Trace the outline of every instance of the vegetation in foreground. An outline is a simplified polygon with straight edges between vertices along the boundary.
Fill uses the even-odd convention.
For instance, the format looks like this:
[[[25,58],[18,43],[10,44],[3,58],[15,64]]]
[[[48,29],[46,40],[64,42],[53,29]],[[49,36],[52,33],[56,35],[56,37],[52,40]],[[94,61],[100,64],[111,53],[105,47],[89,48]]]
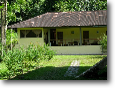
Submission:
[[[8,49],[7,52],[5,49],[3,52],[3,56],[1,56],[2,61],[1,63],[3,64],[4,68],[2,68],[1,69],[2,65],[1,65],[0,69],[1,68],[0,70],[0,79],[2,78],[11,79],[12,77],[20,75],[33,69],[39,68],[39,64],[40,60],[49,60],[53,57],[54,53],[54,51],[50,50],[47,46],[47,45],[42,46],[38,45],[31,44],[26,48],[22,47],[18,48],[14,48],[11,50]]]
[[[76,76],[80,74],[91,67],[92,66],[98,62],[103,59],[103,57],[107,56],[105,55],[57,55],[52,58],[53,59],[47,60],[40,60],[39,65],[39,67],[37,68],[32,69],[34,68],[32,68],[28,71],[23,73],[23,74],[16,76],[10,79],[13,80],[77,80],[74,77],[64,77],[64,75],[70,65],[73,60],[78,60],[80,63],[79,70],[77,74],[76,75]],[[106,80],[107,78],[107,65],[104,69],[99,72],[98,73],[98,77],[86,78],[79,78],[78,80],[89,80],[87,79],[91,80],[94,79],[94,80],[98,79],[97,80],[101,79],[99,80]],[[2,61],[2,67],[4,67],[4,72],[6,68],[4,63]],[[1,64],[0,67],[1,69]],[[7,81],[7,78],[6,79]]]
[[[1,44],[0,42],[0,63],[1,61],[5,63],[8,69],[12,69],[14,72],[16,68],[17,69],[19,67],[20,69],[22,65],[22,68],[24,63],[26,67],[27,66],[30,64],[30,67],[27,68],[30,68],[31,67],[31,61],[34,61],[37,63],[40,62],[38,61],[42,59],[46,59],[48,60],[52,58],[54,53],[55,53],[55,52],[51,50],[47,47],[48,46],[44,44],[43,46],[40,46],[39,43],[37,45],[30,43],[29,47],[28,45],[27,48],[24,48],[24,46],[21,46],[17,48],[14,48],[18,41],[17,38],[17,34],[13,29],[11,34],[11,30],[7,30],[6,33],[6,45],[3,46],[3,49]],[[9,72],[8,71],[7,75],[11,73],[13,71]],[[17,64],[22,64],[19,66],[16,67]],[[3,51],[3,55],[2,57],[2,53]],[[15,68],[11,68],[13,67],[15,66]],[[12,47],[11,45],[12,42]],[[1,38],[0,41],[1,42]],[[33,63],[35,62],[32,62]],[[23,74],[23,71],[22,72]]]

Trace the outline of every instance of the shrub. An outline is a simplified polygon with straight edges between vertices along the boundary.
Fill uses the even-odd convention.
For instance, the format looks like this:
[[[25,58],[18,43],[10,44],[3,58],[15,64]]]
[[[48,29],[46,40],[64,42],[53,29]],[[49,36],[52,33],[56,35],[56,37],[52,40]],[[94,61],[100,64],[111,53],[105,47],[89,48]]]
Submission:
[[[12,49],[18,41],[17,38],[17,32],[16,34],[14,30],[13,29],[11,34],[11,30],[6,30],[6,45],[2,48],[4,48],[4,50],[8,51],[6,50],[11,49],[11,42],[12,44]],[[1,33],[0,35],[0,55],[1,55],[2,46],[1,41]],[[0,56],[0,63],[2,60],[2,58]],[[12,42],[11,39],[11,35],[12,37]]]
[[[107,35],[103,34],[104,35],[100,36],[99,40],[99,44],[101,44],[103,49],[107,49]]]
[[[3,60],[5,63],[8,70],[7,73],[7,78],[9,79],[13,76],[22,74],[23,72],[23,68],[22,70],[23,66],[23,63],[22,65],[24,57],[24,52],[21,52],[24,50],[14,49],[12,51],[10,50],[6,52],[5,53],[4,51]]]
[[[56,52],[54,51],[49,49],[48,46],[49,45],[44,45],[45,53],[44,55],[46,55],[46,58],[49,60],[54,57],[52,56],[56,54]]]
[[[17,39],[17,32],[16,34],[14,30],[13,29],[11,34],[11,30],[7,30],[6,33],[6,45],[7,49],[10,49],[11,47],[11,43],[12,43],[12,47],[16,46],[14,45],[17,44],[18,40]],[[12,37],[12,41],[11,40]]]
[[[25,49],[22,45],[19,49],[17,48],[13,48],[12,50],[8,50],[6,53],[4,50],[4,54],[2,58],[4,62],[5,63],[8,70],[5,74],[6,74],[7,78],[9,79],[14,76],[16,76],[22,74],[26,71],[29,71],[30,69],[34,69],[38,67],[39,67],[39,61],[42,60],[46,60],[44,59],[49,60],[53,57],[54,53],[54,51],[50,50],[47,46],[47,45],[42,46],[31,44]]]

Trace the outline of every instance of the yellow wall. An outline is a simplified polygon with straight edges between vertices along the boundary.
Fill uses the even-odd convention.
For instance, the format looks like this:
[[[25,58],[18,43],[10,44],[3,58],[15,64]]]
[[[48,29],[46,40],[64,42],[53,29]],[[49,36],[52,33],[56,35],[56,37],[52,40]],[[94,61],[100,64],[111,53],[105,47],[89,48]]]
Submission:
[[[78,41],[79,44],[80,42],[80,28],[78,27],[64,27],[62,28],[56,28],[56,36],[57,34],[57,32],[63,32],[63,40],[65,41],[66,39],[66,44],[68,44],[68,42]],[[92,40],[89,40],[90,43],[92,43],[96,40],[93,40],[94,39],[96,39],[103,35],[104,32],[106,35],[107,27],[81,27],[82,35],[82,44],[83,42],[83,31],[89,31],[89,39],[92,39]],[[71,31],[74,31],[74,34],[71,34]],[[98,34],[97,32],[98,30]],[[56,37],[57,40],[57,36]]]
[[[19,28],[17,29],[18,37],[18,45],[25,45],[26,46],[30,44],[30,42],[36,44],[43,45],[44,43],[44,33],[43,28]],[[38,37],[34,38],[20,38],[20,30],[37,30],[35,29],[42,30],[42,38],[36,38]]]
[[[102,54],[102,52],[101,45],[84,45],[82,46],[51,46],[50,48],[55,51],[58,53],[56,54]]]
[[[56,38],[57,41],[57,36],[57,32],[63,32],[63,44],[66,44],[64,43],[68,44],[68,42],[78,41],[76,42],[80,43],[80,28],[78,27],[61,27],[57,28],[53,28],[56,29]],[[104,32],[106,35],[107,27],[81,27],[82,37],[82,44],[83,42],[83,31],[89,31],[89,39],[95,39],[99,38]],[[48,29],[53,29],[51,28],[43,28],[45,33],[48,32]],[[96,40],[89,40],[89,43],[92,43]],[[71,31],[74,31],[74,34],[71,34]],[[58,41],[55,42],[57,43],[55,44],[58,44]],[[99,33],[97,33],[98,30]]]
[[[26,45],[30,44],[30,42],[37,44],[43,45],[44,43],[44,38],[45,36],[44,31],[45,33],[49,31],[47,30],[51,28],[18,28],[17,33],[18,31],[18,38],[19,44],[17,45],[24,45],[28,46]],[[50,48],[57,51],[57,54],[102,54],[101,50],[102,51],[103,50],[99,47],[101,47],[101,45],[85,45],[81,46],[51,46]],[[56,28],[56,40],[57,38],[57,32],[63,32],[63,40],[66,40],[66,45],[68,41],[69,42],[73,41],[73,38],[75,42],[77,38],[78,43],[79,41],[80,43],[80,28],[78,27],[64,27],[62,28]],[[94,27],[96,28],[92,27],[83,27],[81,28],[82,34],[82,40],[83,38],[83,31],[89,31],[89,38],[91,39],[95,39],[99,37],[104,33],[106,33],[107,29],[107,27]],[[42,29],[42,38],[20,38],[20,30],[32,30],[30,29],[35,30],[33,29],[38,29],[38,30]],[[71,31],[74,31],[74,34],[71,34]],[[99,31],[99,33],[96,32]],[[93,42],[92,40],[91,42]]]
[[[64,27],[66,28],[56,28],[56,36],[57,34],[57,32],[63,32],[63,37],[64,43],[63,41],[64,45],[66,40],[66,44],[68,44],[68,42],[78,41],[79,43],[80,39],[79,41],[80,37],[80,32],[79,28],[75,27],[77,28],[68,27]],[[74,31],[74,34],[71,34],[71,31]],[[56,37],[57,40],[57,36]]]
[[[96,39],[103,35],[104,32],[106,35],[107,27],[87,27],[85,28],[81,28],[82,32],[82,43],[83,41],[83,31],[89,31],[89,39]],[[89,40],[91,44],[94,40]],[[97,33],[98,30],[99,33]]]
[[[22,28],[18,28],[18,35],[19,45],[23,44],[26,45],[27,45],[31,42],[36,43],[37,41],[40,45],[44,44],[44,39],[46,35],[46,31],[47,32],[49,31],[47,30],[51,28]],[[57,32],[63,32],[63,41],[64,39],[63,43],[66,44],[64,43],[68,44],[68,42],[78,41],[76,42],[80,43],[80,28],[78,27],[62,27],[60,28],[56,28],[56,40],[57,38]],[[107,29],[107,27],[81,27],[82,35],[82,44],[83,42],[83,31],[89,31],[89,39],[96,39],[100,37],[103,33],[106,33]],[[30,29],[34,30],[35,29],[39,29],[37,30],[42,29],[42,38],[20,38],[20,30],[32,30]],[[92,43],[95,41],[93,40],[88,41],[91,43]],[[74,34],[71,34],[71,31],[74,31]],[[98,30],[99,33],[97,33]],[[58,43],[58,41],[55,42]]]

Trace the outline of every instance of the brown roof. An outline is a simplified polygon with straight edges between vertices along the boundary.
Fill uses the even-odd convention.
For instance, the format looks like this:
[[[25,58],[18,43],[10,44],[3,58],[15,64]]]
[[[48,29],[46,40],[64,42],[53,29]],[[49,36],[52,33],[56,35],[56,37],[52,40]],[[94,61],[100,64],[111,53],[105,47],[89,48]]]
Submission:
[[[28,20],[17,23],[10,26],[8,27],[15,28],[20,28],[35,27],[56,27],[71,26],[88,26],[103,25],[107,25],[107,10],[101,10],[99,11],[86,11],[70,12],[49,12],[39,16],[29,19]]]

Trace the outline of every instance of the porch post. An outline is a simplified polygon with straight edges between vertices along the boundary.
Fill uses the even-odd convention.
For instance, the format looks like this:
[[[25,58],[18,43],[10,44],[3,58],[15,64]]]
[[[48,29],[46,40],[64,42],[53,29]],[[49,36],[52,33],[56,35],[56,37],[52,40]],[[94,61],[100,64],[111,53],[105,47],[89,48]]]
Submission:
[[[48,29],[48,43],[50,46],[50,29]]]
[[[82,31],[80,26],[80,45],[82,45]]]

